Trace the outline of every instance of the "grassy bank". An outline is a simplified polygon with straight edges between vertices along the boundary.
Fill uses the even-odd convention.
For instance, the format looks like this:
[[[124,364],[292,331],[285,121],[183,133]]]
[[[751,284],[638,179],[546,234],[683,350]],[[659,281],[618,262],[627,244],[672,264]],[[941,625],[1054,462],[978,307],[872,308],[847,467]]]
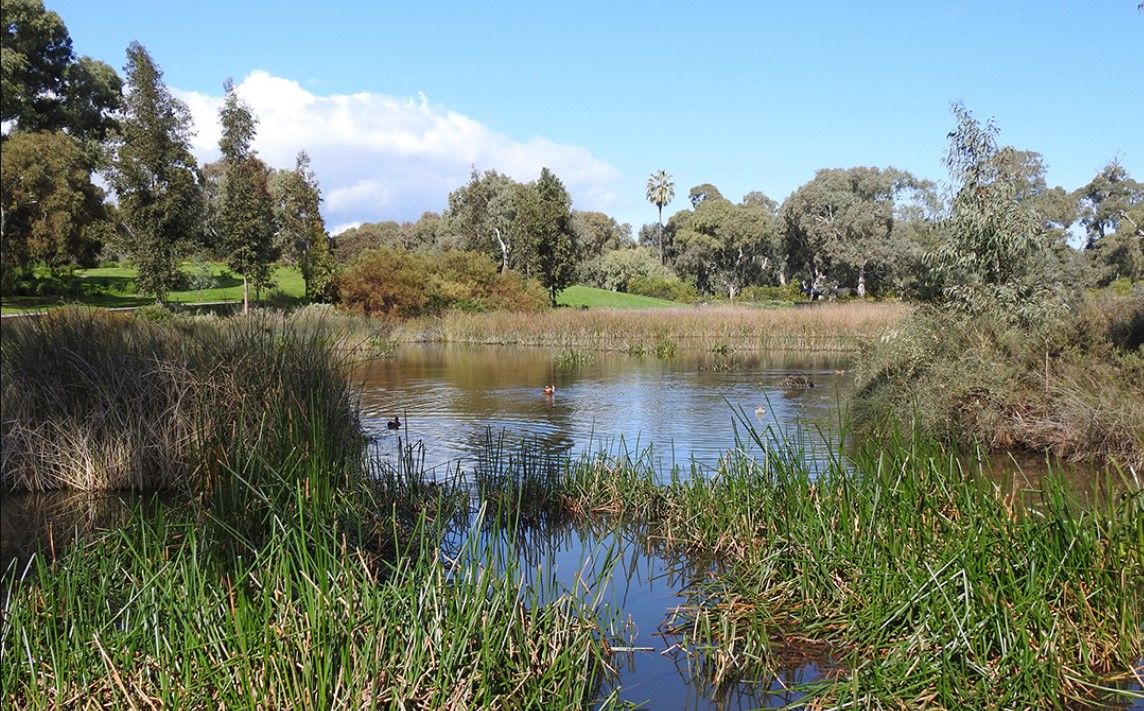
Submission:
[[[122,308],[148,306],[155,303],[154,297],[137,294],[134,284],[136,269],[127,265],[76,270],[74,275],[55,280],[44,280],[39,286],[40,293],[4,295],[0,311],[4,314],[41,311],[67,305],[79,305],[104,308]],[[186,262],[181,267],[189,282],[202,282],[202,288],[190,288],[173,291],[165,297],[167,302],[177,304],[228,302],[240,303],[242,299],[242,280],[217,263],[198,267]],[[270,292],[261,294],[265,298],[272,298],[276,304],[302,303],[305,292],[300,271],[294,267],[278,266],[273,270],[272,279],[275,285]]]
[[[1144,291],[1122,296],[1107,293],[1094,295],[1074,314],[1037,332],[1023,332],[987,318],[966,319],[922,310],[862,356],[858,370],[859,393],[852,408],[861,427],[875,431],[890,412],[892,428],[915,425],[935,437],[981,443],[990,448],[1016,447],[1038,452],[1048,451],[1065,459],[1112,462],[1144,472]]]
[[[395,325],[392,336],[397,341],[441,341],[455,343],[518,344],[644,353],[670,348],[708,350],[714,348],[777,350],[855,351],[862,343],[877,339],[897,325],[910,309],[906,305],[885,303],[820,304],[804,308],[762,309],[743,306],[702,306],[630,310],[612,309],[574,310],[565,309],[527,314],[501,312],[479,314],[451,313],[435,319],[415,319]]]

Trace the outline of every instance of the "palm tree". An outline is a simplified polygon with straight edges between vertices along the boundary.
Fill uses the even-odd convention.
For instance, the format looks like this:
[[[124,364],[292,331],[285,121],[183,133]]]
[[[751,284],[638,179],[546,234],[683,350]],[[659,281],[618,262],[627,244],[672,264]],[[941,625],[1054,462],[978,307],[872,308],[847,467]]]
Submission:
[[[659,247],[661,263],[665,263],[664,243],[663,234],[664,230],[662,216],[663,208],[674,199],[674,184],[670,175],[664,170],[660,170],[651,174],[648,179],[646,196],[648,201],[657,206],[659,221]]]

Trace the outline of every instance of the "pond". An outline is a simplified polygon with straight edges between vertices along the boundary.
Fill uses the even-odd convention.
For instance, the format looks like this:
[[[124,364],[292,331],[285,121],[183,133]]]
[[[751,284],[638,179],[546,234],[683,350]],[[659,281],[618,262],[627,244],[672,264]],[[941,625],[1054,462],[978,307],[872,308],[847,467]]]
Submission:
[[[852,389],[849,355],[826,353],[739,353],[679,352],[668,358],[611,353],[575,353],[546,348],[406,345],[392,357],[358,364],[352,376],[361,386],[361,412],[372,455],[392,464],[411,445],[429,470],[445,478],[453,471],[469,472],[491,441],[512,448],[527,440],[547,454],[572,457],[600,453],[650,457],[661,477],[676,472],[711,475],[726,452],[740,446],[760,456],[763,452],[749,437],[752,430],[764,440],[791,441],[821,467],[840,438],[840,405]],[[575,589],[583,576],[597,579],[614,631],[626,650],[613,656],[616,673],[604,680],[599,694],[650,708],[721,709],[776,707],[797,701],[798,695],[786,688],[819,678],[831,662],[820,653],[794,657],[787,668],[774,670],[771,678],[732,684],[715,693],[694,659],[679,650],[669,629],[674,610],[689,603],[688,588],[706,572],[694,562],[663,555],[637,531],[565,522],[527,533],[513,545],[536,581],[553,581],[562,589]],[[4,561],[25,558],[32,548],[54,549],[76,529],[112,527],[126,515],[120,496],[109,496],[94,505],[73,506],[45,497],[0,497]],[[396,415],[404,424],[396,431],[386,426]],[[508,545],[491,536],[487,545]],[[543,394],[546,384],[555,387],[552,395]]]
[[[830,353],[730,354],[685,352],[663,359],[614,353],[568,353],[542,348],[421,345],[402,347],[394,357],[364,363],[353,376],[361,381],[364,426],[382,459],[396,458],[398,437],[404,444],[423,442],[427,467],[439,467],[475,456],[491,438],[513,443],[531,439],[548,454],[578,456],[587,452],[652,456],[658,470],[669,475],[673,468],[712,470],[722,454],[749,440],[746,424],[762,435],[794,439],[811,454],[826,454],[828,442],[837,441],[839,404],[849,386],[848,355]],[[396,416],[405,424],[393,432],[385,424]],[[555,387],[552,396],[542,392],[547,384]]]

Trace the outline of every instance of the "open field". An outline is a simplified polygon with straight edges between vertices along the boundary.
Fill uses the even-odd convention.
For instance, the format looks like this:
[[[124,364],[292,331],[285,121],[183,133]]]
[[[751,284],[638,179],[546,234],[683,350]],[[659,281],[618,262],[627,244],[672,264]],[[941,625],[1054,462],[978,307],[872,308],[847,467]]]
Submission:
[[[22,296],[4,296],[0,310],[4,314],[38,311],[68,304],[75,304],[105,308],[119,308],[145,306],[155,303],[152,297],[137,294],[134,287],[135,269],[131,267],[100,267],[77,270],[70,282],[71,293],[66,295]],[[210,275],[216,284],[209,288],[180,290],[167,294],[166,301],[171,303],[242,302],[242,280],[217,264],[210,264]],[[276,267],[272,277],[276,285],[271,291],[281,293],[287,303],[300,302],[304,295],[304,284],[299,269],[292,267]],[[183,271],[191,276],[193,271],[192,264],[183,264]]]
[[[595,308],[655,308],[678,307],[679,303],[663,299],[639,295],[618,292],[581,285],[574,285],[565,289],[558,294],[557,301],[558,305],[568,307]]]

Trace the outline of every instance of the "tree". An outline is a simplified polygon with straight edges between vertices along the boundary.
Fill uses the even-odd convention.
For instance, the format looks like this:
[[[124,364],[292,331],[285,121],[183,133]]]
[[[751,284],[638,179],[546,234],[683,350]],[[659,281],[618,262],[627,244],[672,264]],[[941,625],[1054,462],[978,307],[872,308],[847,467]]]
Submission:
[[[257,122],[250,109],[238,96],[232,80],[228,79],[224,85],[226,95],[219,115],[222,129],[219,143],[225,170],[219,218],[223,246],[229,267],[243,276],[243,313],[249,312],[249,286],[252,281],[258,290],[269,283],[272,262],[279,256],[274,243],[275,227],[274,202],[269,190],[269,170],[252,149]]]
[[[919,184],[910,174],[890,168],[856,167],[847,169],[824,169],[817,171],[813,179],[801,187],[784,202],[783,213],[788,255],[794,266],[805,270],[814,286],[823,283],[831,271],[852,275],[858,296],[866,296],[868,272],[875,267],[886,267],[894,261],[895,247],[893,240],[895,201],[899,193]]]
[[[1127,170],[1116,161],[1111,161],[1086,185],[1075,192],[1081,218],[1080,220],[1086,231],[1087,237],[1086,248],[1091,249],[1105,236],[1117,230],[1125,213],[1135,206],[1144,205],[1144,184],[1132,179]]]
[[[587,260],[599,257],[607,252],[635,245],[631,237],[631,227],[627,224],[621,224],[603,212],[572,210],[572,228],[576,234],[582,260]]]
[[[460,237],[459,244],[451,245],[464,249],[484,252],[495,258],[500,257],[502,273],[507,272],[512,263],[517,232],[517,212],[516,183],[511,178],[492,170],[479,174],[475,168],[471,172],[469,183],[450,194],[447,221],[449,230]]]
[[[549,293],[551,303],[555,307],[557,293],[574,282],[578,261],[578,247],[575,234],[571,225],[571,201],[561,181],[548,168],[543,168],[538,180],[525,188],[518,203],[523,231],[528,237],[530,258],[527,264],[527,273],[536,278]]]
[[[714,200],[725,199],[717,187],[709,183],[705,183],[692,187],[689,193],[689,199],[693,207],[698,207],[698,205],[706,200]]]
[[[276,244],[278,251],[289,256],[300,268],[305,285],[306,297],[311,300],[330,299],[334,296],[333,287],[336,268],[324,222],[320,212],[321,195],[316,176],[310,168],[310,159],[306,151],[300,151],[293,171],[282,171],[274,190],[276,222],[278,229]]]
[[[63,132],[18,132],[6,140],[0,160],[0,284],[9,288],[16,274],[37,262],[45,264],[55,271],[68,264],[90,263],[98,250],[98,241],[93,238],[92,224],[105,217],[103,191],[92,184],[87,159],[78,141]]]
[[[671,176],[663,169],[650,174],[647,184],[646,199],[657,207],[658,215],[659,234],[657,239],[661,264],[666,264],[666,254],[663,230],[663,208],[674,199],[674,183]]]
[[[64,131],[84,143],[88,151],[104,139],[115,124],[114,113],[121,105],[122,81],[110,66],[87,57],[75,57],[67,28],[57,13],[46,10],[40,0],[5,0],[0,7],[0,107],[0,121],[13,123],[13,132]]]
[[[162,81],[162,73],[142,45],[135,41],[128,47],[125,73],[131,90],[125,100],[125,109],[110,182],[118,197],[123,227],[127,233],[126,246],[138,270],[136,285],[140,292],[154,294],[159,301],[180,283],[179,262],[202,227],[203,207],[202,190],[196,162],[190,151],[191,118],[186,105],[173,97]]]
[[[675,264],[679,273],[691,276],[700,292],[713,291],[718,287],[733,300],[741,288],[762,279],[773,263],[778,230],[775,218],[762,208],[752,205],[736,205],[721,197],[711,197],[698,201],[693,212],[688,215],[675,215],[672,219],[678,226],[675,238],[679,252]]]
[[[959,102],[952,107],[958,126],[949,136],[950,145],[945,161],[956,188],[949,217],[943,226],[943,241],[928,259],[942,281],[942,298],[947,307],[973,314],[989,312],[1022,326],[1034,325],[1060,314],[1068,306],[1059,263],[1033,209],[1020,200],[1024,183],[1006,151],[997,147],[997,127],[990,121],[984,126]]]

